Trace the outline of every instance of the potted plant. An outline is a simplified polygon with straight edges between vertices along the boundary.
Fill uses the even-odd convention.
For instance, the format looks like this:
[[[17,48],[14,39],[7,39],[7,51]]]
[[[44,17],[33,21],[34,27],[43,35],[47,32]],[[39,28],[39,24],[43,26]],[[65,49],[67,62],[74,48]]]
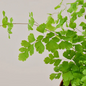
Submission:
[[[63,4],[63,0],[62,0],[60,4],[55,7],[54,9],[57,10],[63,5],[64,5],[64,8],[60,10],[61,11],[56,14],[57,15],[57,19],[55,19],[51,16],[54,14],[49,13],[49,15],[47,19],[46,23],[38,24],[33,17],[33,12],[29,13],[29,16],[30,18],[27,24],[28,24],[28,30],[33,30],[33,27],[34,25],[37,26],[36,30],[41,33],[43,34],[37,36],[39,37],[35,38],[33,33],[30,33],[27,38],[29,40],[22,40],[21,45],[22,47],[18,50],[21,52],[18,57],[19,60],[22,61],[26,61],[26,60],[29,56],[34,54],[34,48],[36,48],[36,51],[40,54],[42,54],[43,53],[45,49],[49,51],[49,55],[46,56],[44,60],[45,64],[52,64],[54,65],[54,69],[55,73],[53,73],[50,75],[50,79],[52,80],[54,79],[58,79],[62,76],[63,81],[62,79],[60,86],[86,86],[86,23],[84,22],[86,18],[85,12],[86,10],[86,2],[83,1],[85,0],[76,0],[76,1],[72,3],[68,3],[65,5]],[[8,22],[8,18],[5,14],[5,11],[3,11],[3,14],[2,25],[1,25],[3,28],[7,28],[8,33],[8,37],[10,38],[10,34],[12,34],[12,32],[13,24],[20,24],[18,23],[13,23],[13,19],[14,18],[10,18],[10,22]],[[63,60],[60,56],[60,54],[59,54],[62,49],[63,53],[62,54],[65,59],[66,57],[66,60]],[[64,11],[69,15],[63,15]],[[67,5],[70,5],[69,9],[68,7],[67,9]],[[44,37],[44,32],[47,35],[45,36]],[[80,21],[80,23],[76,22],[79,21]]]

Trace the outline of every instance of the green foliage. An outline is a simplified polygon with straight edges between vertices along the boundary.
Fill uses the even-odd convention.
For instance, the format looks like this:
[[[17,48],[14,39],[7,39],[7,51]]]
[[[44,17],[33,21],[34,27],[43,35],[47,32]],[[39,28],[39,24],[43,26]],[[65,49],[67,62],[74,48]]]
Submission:
[[[27,40],[22,40],[21,45],[22,47],[19,49],[20,53],[18,57],[19,60],[22,61],[26,61],[26,59],[34,54],[34,48],[36,48],[36,51],[40,54],[42,54],[44,51],[46,46],[46,50],[50,51],[49,52],[49,55],[46,57],[44,59],[45,64],[50,64],[54,65],[54,71],[57,73],[53,73],[50,75],[50,79],[52,80],[55,79],[59,79],[61,76],[62,73],[63,82],[64,86],[69,86],[69,82],[70,84],[71,82],[72,86],[86,86],[86,22],[83,20],[86,19],[86,13],[85,15],[86,6],[86,2],[83,2],[86,0],[76,0],[76,1],[72,3],[67,3],[71,6],[68,8],[65,7],[67,6],[63,4],[63,0],[62,0],[60,4],[59,4],[54,8],[55,10],[59,8],[63,5],[64,5],[65,8],[60,10],[57,14],[57,18],[54,19],[53,14],[49,13],[49,15],[47,19],[46,23],[38,24],[35,21],[33,17],[33,12],[29,13],[28,28],[28,30],[34,30],[33,27],[34,25],[38,26],[35,29],[43,35],[38,35],[36,39],[33,33],[30,33]],[[8,33],[8,37],[10,38],[10,34],[12,34],[13,22],[12,24],[13,20],[12,16],[10,19],[10,22],[8,22],[8,18],[5,13],[5,11],[3,11],[2,14],[3,14],[2,25],[3,28],[7,28]],[[77,19],[83,18],[81,17],[85,18],[83,19],[81,19],[80,24],[78,24]],[[65,59],[67,59],[66,61],[61,58],[61,53]],[[67,12],[68,15],[65,15],[64,12]],[[64,52],[60,52],[62,51],[60,50],[64,50]],[[78,27],[76,26],[80,26],[81,28]],[[79,30],[80,34],[78,32]],[[80,6],[81,8],[78,7]],[[34,24],[35,23],[37,24]]]

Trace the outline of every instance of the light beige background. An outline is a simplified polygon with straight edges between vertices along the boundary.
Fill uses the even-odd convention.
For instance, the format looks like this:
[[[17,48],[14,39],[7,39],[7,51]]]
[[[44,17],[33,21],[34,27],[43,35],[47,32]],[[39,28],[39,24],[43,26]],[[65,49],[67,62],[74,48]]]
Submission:
[[[21,40],[27,40],[27,38],[29,34],[31,31],[29,32],[27,28],[27,25],[14,25],[13,30],[12,29],[13,34],[11,35],[11,39],[8,39],[8,35],[7,30],[1,27],[0,28],[0,86],[59,86],[61,79],[52,81],[49,79],[49,75],[54,72],[53,69],[53,65],[46,65],[43,61],[46,56],[48,56],[48,52],[46,51],[41,55],[39,55],[36,51],[35,54],[32,56],[31,56],[24,62],[19,61],[18,58],[19,51],[17,50],[21,47],[20,42],[21,44]],[[56,10],[55,12],[54,8],[59,2],[60,4],[60,0],[0,0],[0,26],[2,23],[2,17],[3,19],[2,13],[3,9],[8,17],[8,18],[13,17],[14,21],[12,22],[19,23],[27,23],[28,21],[29,16],[29,12],[33,12],[35,20],[40,24],[44,22],[46,22],[48,14],[47,16],[47,13],[59,12]],[[64,3],[68,2],[72,2],[75,0],[64,0],[63,4]],[[39,33],[37,33],[34,29],[33,33],[34,33],[36,38]],[[33,28],[35,29],[36,27]]]

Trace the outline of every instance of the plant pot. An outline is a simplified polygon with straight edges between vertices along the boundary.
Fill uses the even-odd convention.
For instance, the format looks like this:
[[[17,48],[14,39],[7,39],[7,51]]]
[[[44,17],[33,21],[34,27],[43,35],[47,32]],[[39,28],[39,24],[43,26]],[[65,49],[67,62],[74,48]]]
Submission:
[[[59,86],[65,86],[63,84],[63,80],[62,80]],[[69,86],[72,86],[70,82]]]

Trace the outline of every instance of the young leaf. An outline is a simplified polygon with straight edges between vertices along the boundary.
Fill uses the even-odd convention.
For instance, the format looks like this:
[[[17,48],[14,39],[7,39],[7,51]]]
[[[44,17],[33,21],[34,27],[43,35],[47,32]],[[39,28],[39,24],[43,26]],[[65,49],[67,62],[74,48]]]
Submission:
[[[60,8],[60,5],[58,5],[53,9],[57,10],[56,9]]]
[[[35,18],[31,17],[30,16],[29,23],[31,26],[32,28],[34,24],[34,19]]]
[[[50,79],[52,80],[57,76],[55,75],[57,74],[53,73],[50,75]]]
[[[6,28],[8,24],[8,18],[5,16],[2,20],[3,28]]]
[[[36,30],[42,33],[44,33],[44,32],[46,25],[44,22],[43,24],[39,25]]]
[[[29,17],[33,17],[33,12],[31,12],[30,14],[29,12]]]
[[[3,16],[5,16],[5,11],[1,12],[3,13]]]
[[[61,7],[61,5],[63,1],[64,0],[62,0],[59,5],[58,5],[54,8],[55,10]]]
[[[35,44],[36,51],[40,52],[38,53],[41,54],[43,53],[45,48],[42,42],[41,41],[37,41]]]
[[[50,58],[48,57],[47,56],[44,60],[45,64],[48,64],[50,62]]]
[[[31,34],[28,36],[28,41],[31,43],[35,41],[35,38],[33,33],[29,33]]]
[[[10,21],[11,24],[13,22],[13,18],[11,16]]]

